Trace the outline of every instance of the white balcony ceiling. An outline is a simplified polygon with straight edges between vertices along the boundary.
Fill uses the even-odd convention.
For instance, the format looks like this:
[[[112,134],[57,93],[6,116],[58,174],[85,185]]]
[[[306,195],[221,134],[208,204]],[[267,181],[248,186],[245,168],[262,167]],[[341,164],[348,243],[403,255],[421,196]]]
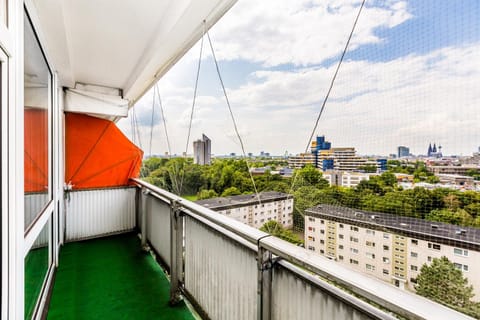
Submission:
[[[73,88],[76,83],[117,88],[123,90],[123,97],[129,100],[130,106],[145,93],[157,79],[163,76],[195,43],[201,36],[203,29],[203,20],[207,20],[207,28],[213,25],[237,0],[75,0],[33,0],[36,11],[32,16],[34,24],[39,24],[39,37],[45,45],[46,53],[58,74],[62,86]]]

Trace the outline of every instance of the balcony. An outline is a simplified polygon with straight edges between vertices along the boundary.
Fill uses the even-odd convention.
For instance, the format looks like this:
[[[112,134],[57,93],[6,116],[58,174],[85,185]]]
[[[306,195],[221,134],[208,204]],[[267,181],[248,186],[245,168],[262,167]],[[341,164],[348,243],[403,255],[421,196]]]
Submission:
[[[60,259],[61,263],[57,271],[47,319],[73,319],[79,316],[86,319],[107,319],[116,314],[115,318],[134,319],[195,319],[183,301],[174,307],[169,305],[169,283],[163,271],[148,252],[143,251],[136,233],[127,233],[108,237],[69,243],[64,246],[61,252]]]
[[[142,181],[134,180],[135,187],[70,192],[66,205],[66,243],[62,249],[48,312],[49,320],[82,314],[87,318],[121,318],[192,319],[193,315],[182,301],[187,300],[201,317],[207,319],[469,319],[471,318],[416,295],[399,289],[391,285],[344,268],[332,261],[214,212]],[[168,273],[168,282],[160,266]],[[155,257],[145,251],[148,247]]]

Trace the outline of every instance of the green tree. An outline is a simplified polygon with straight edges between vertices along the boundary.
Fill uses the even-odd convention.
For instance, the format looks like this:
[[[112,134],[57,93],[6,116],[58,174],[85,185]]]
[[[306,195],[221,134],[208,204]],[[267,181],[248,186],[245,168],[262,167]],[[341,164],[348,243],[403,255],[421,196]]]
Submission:
[[[417,283],[415,287],[417,294],[421,295],[448,306],[471,315],[478,317],[480,313],[476,314],[475,310],[478,310],[478,304],[472,301],[474,295],[472,286],[468,284],[467,278],[463,277],[462,271],[456,268],[455,265],[445,257],[433,258],[431,265],[424,264],[421,269],[416,281]]]
[[[152,157],[143,161],[142,164],[140,176],[145,177],[149,176],[152,172],[156,170],[165,164],[168,160],[169,159],[162,158]]]
[[[372,177],[368,180],[363,180],[356,186],[356,190],[364,194],[375,193],[373,194],[382,195],[386,192],[385,191],[377,177]]]
[[[459,200],[455,194],[449,193],[451,194],[449,194],[443,198],[443,201],[447,209],[449,209],[453,211],[457,210],[460,206],[461,204]]]
[[[471,169],[467,170],[465,174],[469,176],[475,177],[473,178],[476,180],[480,180],[480,170],[474,169]]]
[[[260,230],[268,233],[275,236],[279,235],[283,230],[283,228],[281,224],[274,220],[270,220],[260,227]]]
[[[419,218],[424,218],[432,210],[443,208],[444,204],[442,199],[438,193],[434,193],[431,191],[421,187],[416,187],[413,189],[404,191],[408,198],[410,198],[413,203],[415,216]]]
[[[295,181],[296,179],[295,185],[300,187],[301,186],[314,186],[321,189],[329,186],[328,181],[322,178],[322,173],[317,169],[311,165],[307,165],[303,168],[295,170]]]
[[[393,187],[397,184],[397,180],[395,175],[393,173],[389,172],[383,172],[379,177],[380,181],[383,186]]]
[[[280,238],[294,244],[303,244],[303,240],[301,239],[294,233],[290,230],[284,228],[281,224],[274,220],[272,220],[267,222],[259,229],[272,235]]]
[[[440,180],[437,176],[433,175],[432,176],[428,176],[426,179],[426,182],[431,184],[435,184],[440,182]]]
[[[464,209],[458,209],[455,211],[445,208],[443,209],[439,209],[433,210],[428,214],[427,214],[425,218],[426,220],[442,222],[451,224],[467,226],[474,226],[476,223],[475,219]]]
[[[428,171],[427,167],[424,162],[418,161],[415,164],[415,170],[413,173],[415,182],[426,181],[430,180],[431,181],[435,181],[438,180],[434,178],[436,178],[432,172]]]
[[[221,195],[223,197],[239,195],[242,193],[235,187],[229,187],[224,190]]]
[[[200,200],[212,198],[218,197],[218,194],[214,191],[216,190],[203,190],[199,191],[197,195],[197,199]]]
[[[305,229],[304,228],[304,222],[305,210],[314,207],[322,202],[322,191],[317,188],[313,186],[304,186],[297,189],[294,193],[294,210],[293,214],[294,228],[301,230]]]
[[[464,207],[464,209],[468,212],[473,216],[476,217],[480,217],[480,203],[471,203]]]
[[[480,192],[470,191],[462,192],[445,188],[430,190],[420,187],[407,190],[398,187],[393,172],[416,173],[418,178],[423,177],[428,181],[435,178],[422,162],[409,163],[396,160],[388,162],[389,171],[361,182],[355,189],[328,185],[321,172],[311,165],[294,171],[294,178],[287,178],[267,171],[264,175],[253,176],[258,191],[268,191],[291,192],[292,179],[296,179],[293,191],[295,195],[294,227],[303,230],[304,210],[322,203],[414,217],[453,224],[480,227]],[[242,159],[214,159],[211,165],[202,166],[194,164],[190,158],[151,158],[144,161],[142,168],[143,174],[148,174],[144,180],[164,189],[182,195],[201,194],[199,199],[222,195],[248,194],[254,192],[246,161]],[[257,161],[256,165],[274,165],[274,160]]]

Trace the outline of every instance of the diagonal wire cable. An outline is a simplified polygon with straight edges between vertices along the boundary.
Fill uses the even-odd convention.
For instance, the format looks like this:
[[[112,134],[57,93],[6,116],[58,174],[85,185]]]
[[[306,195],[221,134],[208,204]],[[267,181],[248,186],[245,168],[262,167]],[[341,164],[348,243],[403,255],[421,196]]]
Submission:
[[[322,104],[316,120],[315,124],[308,140],[306,148],[304,153],[307,153],[309,147],[315,133],[318,127],[319,121],[323,113],[333,87],[341,65],[343,61],[347,51],[358,21],[363,8],[365,4],[366,0],[363,0],[360,6],[359,10],[357,14],[350,33],[336,68],[334,74],[332,78],[327,92]],[[293,178],[289,194],[290,195],[293,191],[294,186],[296,181],[297,175],[295,174]]]
[[[135,129],[134,121],[133,116],[133,108],[132,108],[128,111],[130,112],[131,110],[131,115],[129,116],[130,120],[131,132],[131,139],[134,144],[136,144]]]
[[[150,132],[149,151],[149,155],[151,158],[152,154],[152,147],[153,135],[154,123],[155,105],[155,96],[156,86],[154,86],[153,89],[152,109],[151,115]]]
[[[190,138],[192,125],[195,106],[197,95],[198,86],[199,78],[201,67],[201,63],[203,52],[203,45],[206,25],[205,27],[205,21],[203,21],[204,25],[203,33],[201,38],[200,51],[199,56],[196,76],[194,90],[193,98],[190,116],[188,131],[186,144],[185,148],[184,157],[187,155]],[[184,171],[185,170],[181,171],[181,180],[179,186],[180,186],[178,190],[180,196],[183,188],[184,175]],[[178,186],[178,181],[177,184]]]
[[[239,140],[243,155],[252,184],[259,203],[261,205],[261,201],[256,185],[247,160],[244,144],[239,132],[233,112],[230,104],[221,74],[219,68],[212,42],[210,37],[208,31],[206,33],[209,43],[212,54],[216,69],[219,79],[225,98],[233,124],[235,132]]]
[[[171,157],[171,147],[168,133],[165,116],[164,117],[164,112],[162,103],[160,93],[158,86],[158,81],[155,85],[158,99],[159,107],[160,105],[161,114],[163,122],[166,139],[169,157]]]
[[[205,25],[201,40],[199,57],[198,62],[196,77],[195,83],[194,90],[193,100],[191,109],[189,125],[188,129],[187,140],[185,150],[185,154],[187,153],[191,132],[193,117],[194,111],[197,95],[198,85],[201,66],[201,63],[203,51],[203,45],[205,30]]]
[[[133,107],[132,110],[133,119],[134,121],[135,133],[137,136],[137,141],[140,148],[141,149],[143,149],[141,140],[140,133],[137,116],[136,115],[135,107]]]

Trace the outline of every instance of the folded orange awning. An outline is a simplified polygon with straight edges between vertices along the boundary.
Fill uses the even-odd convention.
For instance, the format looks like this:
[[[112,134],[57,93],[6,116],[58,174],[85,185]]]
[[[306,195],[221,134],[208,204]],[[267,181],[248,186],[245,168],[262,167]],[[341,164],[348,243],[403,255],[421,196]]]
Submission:
[[[24,188],[26,193],[35,192],[48,192],[48,120],[48,113],[46,109],[30,108],[26,108],[24,115],[24,141],[25,145],[24,150]]]
[[[143,155],[143,151],[132,143],[117,127],[112,121],[97,118],[82,114],[66,113],[66,128],[65,153],[66,157],[65,170],[65,182],[72,185],[73,189],[82,189],[121,186],[128,185],[130,178],[139,176]]]

